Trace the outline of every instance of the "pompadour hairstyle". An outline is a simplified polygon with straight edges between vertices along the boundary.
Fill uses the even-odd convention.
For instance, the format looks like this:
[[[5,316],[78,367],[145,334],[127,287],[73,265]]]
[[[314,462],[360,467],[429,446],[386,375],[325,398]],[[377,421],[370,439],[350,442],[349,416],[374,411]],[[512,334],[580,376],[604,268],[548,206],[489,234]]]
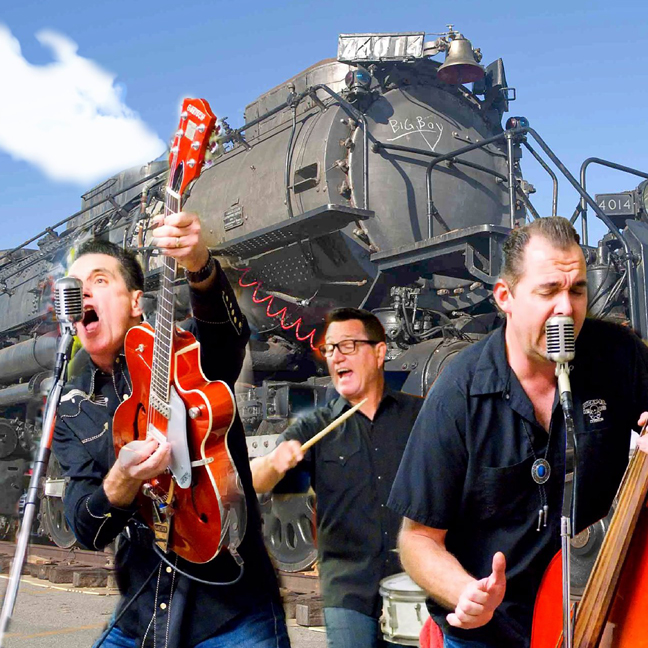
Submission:
[[[555,247],[562,250],[568,249],[574,245],[580,245],[580,237],[569,220],[562,217],[537,218],[523,227],[513,230],[503,244],[503,266],[500,276],[508,283],[509,287],[513,290],[524,272],[524,256],[527,245],[533,236],[542,237]]]

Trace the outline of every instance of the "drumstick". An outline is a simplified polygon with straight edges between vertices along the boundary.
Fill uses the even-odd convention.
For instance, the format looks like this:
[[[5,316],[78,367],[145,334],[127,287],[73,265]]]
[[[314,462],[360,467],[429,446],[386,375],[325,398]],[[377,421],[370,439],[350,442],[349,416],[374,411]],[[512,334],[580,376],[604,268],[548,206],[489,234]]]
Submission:
[[[305,452],[307,450],[334,429],[342,423],[352,415],[368,401],[367,397],[347,411],[342,414],[326,427],[302,445],[301,450]]]

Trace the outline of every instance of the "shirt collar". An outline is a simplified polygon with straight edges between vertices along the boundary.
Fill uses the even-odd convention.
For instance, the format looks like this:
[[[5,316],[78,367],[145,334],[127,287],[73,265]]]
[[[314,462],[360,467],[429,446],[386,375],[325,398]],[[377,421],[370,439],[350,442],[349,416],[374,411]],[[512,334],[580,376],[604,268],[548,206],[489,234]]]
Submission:
[[[489,335],[485,340],[483,348],[476,365],[474,375],[470,387],[470,395],[481,395],[505,392],[509,389],[511,370],[507,360],[504,331],[506,326],[502,326]]]
[[[470,396],[496,394],[500,393],[507,402],[511,408],[527,420],[533,423],[536,419],[532,403],[509,364],[507,359],[505,339],[505,325],[495,331],[487,338],[477,363],[473,380],[470,386]],[[555,399],[554,410],[556,405]]]
[[[353,406],[343,397],[339,395],[333,404],[331,411],[334,417],[338,417],[340,415],[347,409],[351,408]],[[379,410],[383,402],[387,399],[397,400],[399,392],[392,389],[385,384],[382,398],[378,407]]]

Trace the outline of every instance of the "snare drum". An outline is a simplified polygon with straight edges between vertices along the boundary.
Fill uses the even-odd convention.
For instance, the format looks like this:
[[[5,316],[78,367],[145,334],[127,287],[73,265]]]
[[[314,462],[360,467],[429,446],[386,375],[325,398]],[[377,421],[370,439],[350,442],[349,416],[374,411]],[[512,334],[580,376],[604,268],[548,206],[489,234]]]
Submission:
[[[425,602],[425,592],[405,573],[400,573],[383,579],[380,583],[379,592],[383,599],[383,609],[381,619],[381,628],[385,641],[410,646],[419,646],[419,636],[422,628],[429,615]]]

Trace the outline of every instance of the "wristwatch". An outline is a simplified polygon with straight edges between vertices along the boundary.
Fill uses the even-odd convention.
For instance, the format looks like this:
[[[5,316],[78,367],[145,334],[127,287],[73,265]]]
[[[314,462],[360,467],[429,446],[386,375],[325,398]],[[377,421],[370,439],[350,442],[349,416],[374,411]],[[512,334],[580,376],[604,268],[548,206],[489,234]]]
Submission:
[[[210,250],[208,259],[205,265],[200,269],[194,272],[189,271],[185,269],[185,276],[187,280],[191,283],[199,283],[204,281],[210,277],[215,268],[215,261]]]

